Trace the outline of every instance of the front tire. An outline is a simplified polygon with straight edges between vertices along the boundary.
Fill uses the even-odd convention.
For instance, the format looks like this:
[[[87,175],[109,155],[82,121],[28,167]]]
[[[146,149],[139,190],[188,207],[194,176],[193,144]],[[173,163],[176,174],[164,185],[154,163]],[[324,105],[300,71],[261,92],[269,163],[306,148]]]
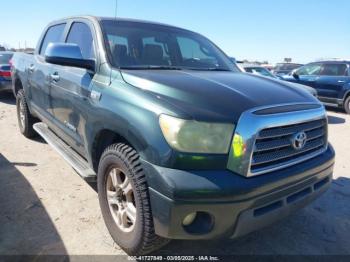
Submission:
[[[31,115],[26,101],[25,94],[23,89],[22,89],[18,91],[16,98],[16,103],[17,113],[18,123],[20,131],[25,137],[30,138],[36,136],[36,133],[34,129],[33,130],[33,125],[36,121],[36,119]]]
[[[344,104],[344,109],[347,114],[350,114],[350,95],[345,99]]]
[[[129,255],[144,255],[158,249],[168,243],[168,240],[161,238],[155,234],[147,182],[137,152],[129,146],[124,144],[114,144],[106,149],[102,155],[99,166],[98,173],[98,192],[100,205],[102,214],[107,227],[114,241]]]

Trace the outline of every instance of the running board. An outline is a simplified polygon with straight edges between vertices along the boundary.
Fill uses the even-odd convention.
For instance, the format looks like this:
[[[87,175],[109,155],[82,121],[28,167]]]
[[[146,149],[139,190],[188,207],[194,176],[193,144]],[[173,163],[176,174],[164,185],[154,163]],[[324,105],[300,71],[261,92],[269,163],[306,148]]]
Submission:
[[[87,161],[85,160],[69,146],[50,130],[46,124],[41,122],[34,125],[33,127],[36,132],[54,149],[70,164],[83,179],[89,182],[96,181],[96,174],[90,167]]]

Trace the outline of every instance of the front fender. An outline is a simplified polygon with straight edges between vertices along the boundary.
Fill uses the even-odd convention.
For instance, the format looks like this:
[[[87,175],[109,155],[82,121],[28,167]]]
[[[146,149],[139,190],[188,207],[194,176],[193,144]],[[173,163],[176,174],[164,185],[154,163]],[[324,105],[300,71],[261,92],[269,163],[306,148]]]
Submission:
[[[163,108],[152,99],[146,97],[140,92],[124,83],[120,82],[116,86],[104,87],[94,87],[94,91],[102,93],[101,100],[97,103],[90,102],[94,106],[89,114],[89,120],[86,124],[85,133],[87,149],[90,164],[94,162],[92,158],[93,154],[94,143],[99,134],[105,130],[113,132],[128,142],[139,154],[142,159],[148,162],[161,166],[166,164],[172,156],[173,151],[169,146],[164,138],[159,125],[159,115],[167,110]]]

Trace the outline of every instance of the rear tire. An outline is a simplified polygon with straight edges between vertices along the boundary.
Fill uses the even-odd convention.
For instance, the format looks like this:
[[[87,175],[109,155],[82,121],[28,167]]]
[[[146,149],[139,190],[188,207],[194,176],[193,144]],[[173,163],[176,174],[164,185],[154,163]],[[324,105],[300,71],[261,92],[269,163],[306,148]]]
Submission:
[[[135,150],[129,146],[124,144],[114,144],[106,149],[102,155],[99,165],[97,182],[98,184],[98,194],[102,214],[107,227],[114,241],[129,255],[145,255],[160,248],[170,241],[157,236],[155,233],[147,183],[145,175],[139,160],[139,156]]]
[[[19,128],[21,133],[26,137],[29,138],[36,136],[36,132],[33,128],[33,124],[38,121],[37,120],[37,119],[33,117],[30,113],[26,100],[24,90],[22,89],[18,91],[16,99],[17,115]]]
[[[344,109],[347,114],[350,114],[350,95],[345,99],[344,104]]]

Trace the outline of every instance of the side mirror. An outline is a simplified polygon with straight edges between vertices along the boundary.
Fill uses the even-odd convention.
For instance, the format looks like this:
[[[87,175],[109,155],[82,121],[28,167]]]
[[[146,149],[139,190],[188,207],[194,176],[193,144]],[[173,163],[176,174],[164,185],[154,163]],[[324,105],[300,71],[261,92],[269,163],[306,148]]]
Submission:
[[[64,43],[50,43],[47,48],[45,54],[45,61],[48,63],[60,65],[65,66],[69,66],[88,69],[89,70],[95,71],[95,61],[93,60],[83,58],[81,51],[78,45],[74,44]]]
[[[294,71],[292,74],[293,77],[298,80],[299,79],[299,75],[298,75],[297,71]]]

